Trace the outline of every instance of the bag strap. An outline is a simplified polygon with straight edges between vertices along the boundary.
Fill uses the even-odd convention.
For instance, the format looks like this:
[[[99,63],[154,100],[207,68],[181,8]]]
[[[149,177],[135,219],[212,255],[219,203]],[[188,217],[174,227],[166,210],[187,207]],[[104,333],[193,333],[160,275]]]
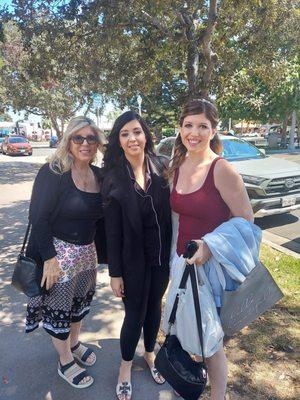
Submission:
[[[179,286],[179,289],[185,289],[188,277],[190,276],[195,310],[197,325],[198,332],[201,348],[203,362],[205,362],[204,349],[203,336],[202,321],[200,303],[196,275],[195,270],[195,266],[186,264]],[[176,315],[179,299],[179,294],[177,293],[169,319],[169,326],[175,324]],[[192,243],[193,248],[189,250],[195,252],[194,242],[189,242],[188,246]],[[186,258],[191,258],[192,256],[190,253]]]
[[[22,255],[24,254],[25,250],[25,248],[28,238],[31,226],[31,224],[29,221],[27,227],[23,242],[22,247],[20,253]]]
[[[192,287],[194,302],[196,317],[198,331],[200,342],[202,354],[203,362],[205,362],[204,349],[203,336],[202,321],[200,305],[200,301],[199,296],[197,282],[196,277],[195,268],[194,264],[189,266],[190,271],[190,275]]]
[[[169,325],[173,325],[175,323],[176,315],[179,299],[179,294],[177,293],[173,306],[172,310],[170,314],[169,321],[168,320]],[[179,289],[183,289],[186,287],[186,283],[189,275],[189,271],[187,267],[188,266],[186,266],[184,271],[182,277],[179,287]]]

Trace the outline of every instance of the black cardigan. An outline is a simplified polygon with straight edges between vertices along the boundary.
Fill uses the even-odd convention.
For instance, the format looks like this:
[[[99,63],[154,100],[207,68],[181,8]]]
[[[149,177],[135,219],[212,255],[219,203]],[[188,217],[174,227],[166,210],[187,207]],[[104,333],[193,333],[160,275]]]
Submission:
[[[32,226],[30,235],[26,251],[27,255],[35,259],[39,265],[43,265],[43,262],[56,256],[56,252],[53,243],[53,236],[51,230],[51,224],[57,216],[61,205],[73,184],[71,176],[71,171],[61,174],[56,174],[50,169],[49,164],[45,164],[40,169],[36,177],[33,188],[32,193],[29,211],[29,221]],[[103,217],[97,224],[97,230],[95,240],[99,262],[106,262],[106,243]],[[100,185],[102,185],[102,176],[101,169],[95,166],[90,166],[98,180]]]
[[[111,170],[106,173],[103,183],[103,195],[105,227],[107,242],[107,255],[110,277],[122,277],[124,281],[126,301],[139,305],[143,295],[143,289],[145,282],[146,272],[143,231],[142,221],[133,184],[129,176],[124,158],[120,163]],[[153,196],[160,205],[157,210],[158,218],[158,222],[160,226],[162,249],[161,255],[162,265],[156,268],[169,268],[170,251],[172,230],[170,205],[169,200],[170,192],[168,184],[162,175],[164,168],[162,161],[159,157],[152,156],[148,158],[153,187]]]

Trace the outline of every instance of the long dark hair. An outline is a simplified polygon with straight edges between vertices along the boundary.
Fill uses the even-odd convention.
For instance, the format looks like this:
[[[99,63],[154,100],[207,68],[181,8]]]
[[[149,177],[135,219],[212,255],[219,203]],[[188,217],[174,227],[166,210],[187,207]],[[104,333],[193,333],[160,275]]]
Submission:
[[[218,121],[218,111],[216,106],[212,102],[205,99],[196,99],[188,102],[182,109],[181,114],[179,120],[179,124],[181,128],[184,120],[188,115],[193,115],[204,114],[206,118],[210,121],[213,129],[217,127]],[[167,173],[167,177],[170,178],[172,177],[176,169],[181,165],[185,158],[187,150],[186,149],[182,142],[180,134],[179,133],[175,141],[174,149],[174,153],[173,157],[171,161],[171,165]],[[221,154],[222,150],[222,144],[216,132],[214,136],[210,142],[210,146],[213,151],[217,154]]]
[[[110,134],[108,137],[108,142],[104,156],[103,160],[105,171],[109,170],[118,164],[123,158],[124,152],[120,145],[119,138],[119,134],[124,125],[136,119],[140,124],[144,132],[146,137],[145,154],[154,155],[154,143],[152,135],[149,128],[146,123],[141,117],[140,115],[133,111],[127,111],[120,115],[116,120],[114,124]]]

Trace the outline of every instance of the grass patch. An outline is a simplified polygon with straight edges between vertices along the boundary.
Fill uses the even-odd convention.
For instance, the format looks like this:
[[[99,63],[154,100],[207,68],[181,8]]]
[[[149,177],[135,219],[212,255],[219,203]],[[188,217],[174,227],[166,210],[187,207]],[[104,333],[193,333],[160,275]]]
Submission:
[[[261,245],[261,260],[269,270],[277,283],[280,287],[284,294],[284,297],[279,304],[284,307],[292,313],[299,314],[300,296],[300,259],[296,259],[292,257],[279,252],[265,245]]]

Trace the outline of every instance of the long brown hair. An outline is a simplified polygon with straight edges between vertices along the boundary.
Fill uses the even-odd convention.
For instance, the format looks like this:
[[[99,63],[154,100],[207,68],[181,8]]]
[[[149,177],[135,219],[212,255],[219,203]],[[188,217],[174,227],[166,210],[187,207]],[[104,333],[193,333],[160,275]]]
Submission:
[[[194,99],[185,104],[183,108],[179,120],[179,124],[181,128],[184,120],[188,115],[193,115],[204,114],[206,118],[210,121],[213,129],[217,128],[218,120],[218,111],[216,106],[211,102],[205,99]],[[167,177],[169,178],[173,177],[174,172],[183,162],[185,158],[187,150],[186,149],[182,142],[180,133],[175,140],[173,157],[171,160],[169,169],[167,173]],[[222,144],[216,132],[210,143],[210,148],[217,154],[221,154],[222,150]]]

